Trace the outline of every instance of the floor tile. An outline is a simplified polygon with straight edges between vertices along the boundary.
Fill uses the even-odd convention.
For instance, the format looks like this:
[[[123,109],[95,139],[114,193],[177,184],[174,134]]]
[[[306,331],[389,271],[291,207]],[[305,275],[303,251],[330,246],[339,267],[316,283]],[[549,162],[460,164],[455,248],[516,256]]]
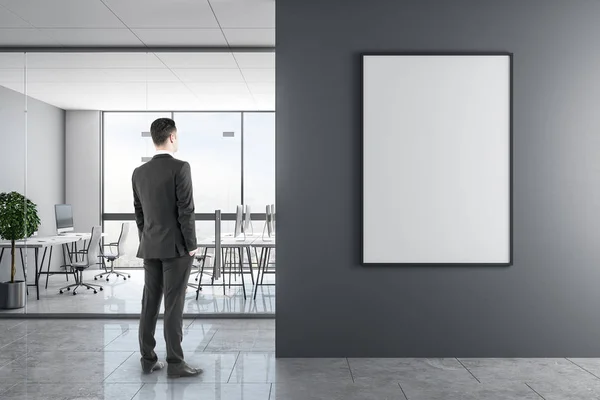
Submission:
[[[524,382],[555,382],[559,381],[564,382],[586,378],[589,374],[569,361],[561,358],[555,359],[547,358],[525,359],[520,358],[514,359],[489,358],[487,359],[463,359],[459,360],[483,383],[495,383],[501,381]]]
[[[94,384],[86,383],[74,384],[69,383],[65,384],[18,384],[6,392],[2,396],[2,400],[46,400],[50,399],[73,400],[131,400],[141,388],[142,384]]]
[[[359,383],[326,383],[320,382],[316,383],[309,378],[302,382],[286,383],[281,383],[273,384],[270,400],[321,400],[325,399],[330,400],[406,400],[398,385],[390,384],[381,385],[377,384],[372,385]]]
[[[399,359],[385,358],[381,359],[377,358],[352,358],[348,360],[355,381],[363,383],[398,383],[404,380],[419,381],[431,381],[456,382],[454,381],[467,382],[477,382],[472,376],[457,360],[452,358],[442,359],[419,359],[409,358]]]
[[[510,382],[506,382],[502,384],[494,384],[478,383],[476,380],[451,382],[431,380],[426,382],[424,381],[417,381],[403,380],[401,387],[409,400],[478,400],[482,399],[505,400],[541,400],[540,396],[537,394],[524,383],[515,384]]]
[[[147,384],[143,387],[134,399],[137,400],[145,400],[149,399],[156,400],[195,400],[199,399],[206,400],[269,400],[271,389],[271,384],[247,384],[243,385],[235,384],[194,384],[192,379],[188,379],[187,382]]]
[[[113,330],[65,329],[60,326],[60,329],[37,330],[12,343],[11,347],[25,353],[42,352],[50,350],[55,351],[80,352],[97,352],[102,351],[104,347],[116,339],[122,334],[121,331]],[[81,340],[76,339],[81,338]]]
[[[571,362],[575,365],[587,371],[591,374],[600,379],[600,359],[594,358],[570,358],[566,360]]]
[[[583,379],[577,381],[569,382],[552,383],[550,382],[534,382],[528,384],[538,393],[546,400],[583,400],[600,399],[600,380],[592,376],[591,378]]]
[[[284,358],[275,360],[275,366],[274,371],[269,364],[267,367],[271,374],[270,381],[280,383],[292,382],[337,383],[352,383],[352,377],[346,359],[312,358]],[[238,376],[243,375],[238,368]]]
[[[3,366],[0,370],[0,383],[16,382],[39,383],[100,383],[131,356],[134,352],[112,352],[102,353],[92,352],[88,353],[82,352],[43,352],[39,353],[30,353],[26,356]]]
[[[20,326],[17,326],[12,329],[7,329],[0,333],[0,349],[12,343],[21,338],[22,338],[28,334],[28,332]]]
[[[195,353],[185,355],[185,359],[187,363],[194,367],[198,367],[204,370],[202,375],[194,379],[194,383],[215,383],[213,382],[227,383],[239,353]],[[177,379],[173,380],[167,378],[166,369],[149,374],[142,374],[140,363],[140,358],[137,354],[130,358],[112,373],[106,380],[106,382],[121,383],[185,383],[190,380],[182,379]],[[164,356],[160,358],[164,361]]]
[[[206,351],[255,351],[262,352],[275,351],[275,330],[243,329],[218,329],[212,339],[206,347]]]
[[[274,351],[267,353],[241,353],[237,360],[234,370],[229,381],[231,383],[269,383],[276,382],[276,360]]]
[[[188,354],[196,352],[203,352],[212,338],[215,332],[210,330],[204,331],[197,329],[184,329],[184,336],[182,346],[184,350],[184,354]],[[107,344],[104,351],[139,351],[139,329],[130,329],[119,336],[113,341]],[[166,356],[166,345],[162,329],[157,329],[155,333],[156,346],[155,350],[160,357]]]
[[[4,320],[0,320],[0,332],[4,332],[5,331],[13,328],[21,324],[25,323],[25,320],[9,319],[2,319]]]

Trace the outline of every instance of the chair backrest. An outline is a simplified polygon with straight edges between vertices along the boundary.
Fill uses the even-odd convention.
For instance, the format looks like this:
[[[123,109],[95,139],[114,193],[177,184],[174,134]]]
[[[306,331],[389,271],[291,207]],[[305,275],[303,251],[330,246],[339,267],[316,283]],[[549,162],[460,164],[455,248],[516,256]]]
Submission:
[[[93,226],[91,233],[91,237],[88,243],[87,252],[87,260],[88,265],[92,265],[97,262],[100,250],[100,242],[101,238],[102,230],[101,226]]]
[[[117,250],[118,256],[122,256],[125,252],[125,244],[128,237],[130,225],[131,224],[127,222],[123,222],[121,231],[117,244]]]

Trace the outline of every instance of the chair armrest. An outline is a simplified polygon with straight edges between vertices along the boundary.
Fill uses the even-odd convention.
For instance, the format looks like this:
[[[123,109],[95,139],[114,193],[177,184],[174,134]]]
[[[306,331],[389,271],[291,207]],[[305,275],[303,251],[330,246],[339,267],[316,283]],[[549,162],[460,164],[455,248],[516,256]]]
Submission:
[[[118,245],[118,243],[108,243],[110,244],[105,244],[102,246],[107,247],[117,247]]]

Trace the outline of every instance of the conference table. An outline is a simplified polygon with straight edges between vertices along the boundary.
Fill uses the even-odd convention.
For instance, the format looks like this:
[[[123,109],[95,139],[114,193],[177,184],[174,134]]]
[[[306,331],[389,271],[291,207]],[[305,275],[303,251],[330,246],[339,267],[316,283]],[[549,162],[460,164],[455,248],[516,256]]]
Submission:
[[[67,275],[72,273],[65,269],[65,271],[50,271],[53,248],[60,245],[63,249],[63,256],[65,264],[60,267],[66,267],[72,262],[71,255],[77,251],[77,243],[81,241],[88,241],[91,237],[91,233],[74,233],[62,235],[43,237],[33,237],[15,242],[15,248],[19,250],[24,280],[28,287],[36,286],[37,300],[39,300],[39,279],[42,274],[46,274],[46,289],[48,282],[48,275],[63,274]],[[27,271],[24,252],[29,249],[34,249],[35,279],[33,283],[27,283]],[[0,241],[0,263],[6,249],[11,250],[11,241]],[[44,265],[47,265],[47,271],[43,271]],[[42,256],[40,260],[40,251],[43,250]],[[67,262],[67,253],[69,258],[69,262]]]
[[[243,290],[244,298],[246,300],[246,294],[243,269],[244,259],[244,252],[248,257],[248,262],[253,283],[255,284],[255,291],[254,298],[256,298],[256,289],[259,283],[260,272],[262,268],[264,279],[265,263],[268,263],[267,253],[265,249],[269,249],[269,256],[271,249],[275,248],[275,241],[274,237],[266,238],[259,234],[233,237],[227,235],[222,237],[220,242],[220,246],[223,253],[222,260],[223,265],[227,263],[227,257],[233,257],[236,251],[239,257],[239,265],[242,284],[231,284],[231,266],[229,270],[229,287],[234,286],[241,286]],[[201,288],[201,281],[207,254],[209,249],[216,249],[217,245],[215,237],[202,240],[198,243],[198,247],[202,253],[202,262],[199,282],[196,293],[197,299]],[[261,249],[261,256],[259,259],[256,281],[255,282],[252,266],[252,261],[250,249]],[[221,278],[221,265],[215,263],[212,276],[212,284],[214,284],[214,280]],[[222,284],[224,295],[226,288],[225,277],[224,276]]]

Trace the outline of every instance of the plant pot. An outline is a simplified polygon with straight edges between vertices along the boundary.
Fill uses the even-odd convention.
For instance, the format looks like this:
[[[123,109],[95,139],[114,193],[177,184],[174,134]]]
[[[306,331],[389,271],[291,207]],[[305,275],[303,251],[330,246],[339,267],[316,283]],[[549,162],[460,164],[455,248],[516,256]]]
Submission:
[[[26,303],[27,295],[27,289],[26,285],[24,281],[15,281],[14,283],[6,282],[0,283],[0,308],[5,309],[16,309],[25,307]]]

